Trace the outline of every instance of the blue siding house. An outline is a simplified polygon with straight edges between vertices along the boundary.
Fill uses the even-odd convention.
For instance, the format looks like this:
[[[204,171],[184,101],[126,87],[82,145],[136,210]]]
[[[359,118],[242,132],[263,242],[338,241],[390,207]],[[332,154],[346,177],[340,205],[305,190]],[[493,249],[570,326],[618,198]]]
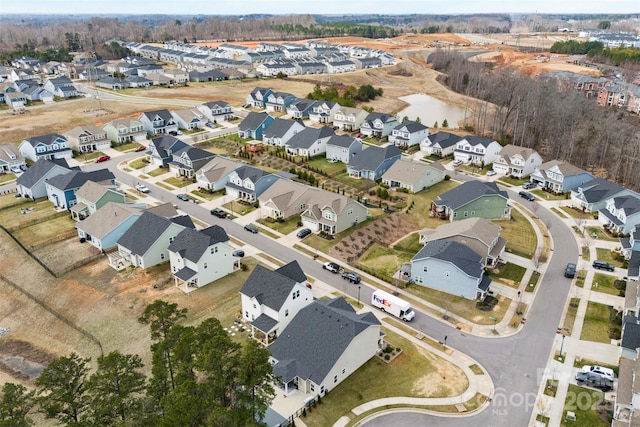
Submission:
[[[383,147],[372,146],[364,149],[350,159],[347,168],[347,172],[350,177],[359,178],[364,178],[374,180],[379,179],[395,162],[401,158],[401,152],[399,148],[394,145]]]
[[[265,112],[250,112],[238,127],[238,133],[239,137],[244,138],[262,139],[264,132],[275,119]]]

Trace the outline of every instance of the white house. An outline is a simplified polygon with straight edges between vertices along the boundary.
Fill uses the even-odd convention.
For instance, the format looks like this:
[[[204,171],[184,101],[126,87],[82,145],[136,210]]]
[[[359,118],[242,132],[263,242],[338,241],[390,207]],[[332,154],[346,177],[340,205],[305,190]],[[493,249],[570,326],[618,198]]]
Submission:
[[[327,140],[326,147],[326,158],[331,161],[339,161],[343,163],[348,164],[352,157],[361,152],[363,147],[362,141],[348,135],[333,135]]]
[[[333,123],[335,114],[341,108],[340,105],[334,102],[322,101],[317,101],[313,106],[309,114],[309,120],[313,123],[321,123],[326,124]]]
[[[493,169],[500,174],[512,176],[519,178],[528,176],[534,172],[536,167],[542,165],[542,158],[535,150],[528,148],[508,144],[501,149],[493,164]]]
[[[383,137],[392,133],[393,130],[399,123],[396,117],[389,114],[377,112],[370,112],[360,126],[360,131],[364,136]]]
[[[271,146],[284,147],[293,136],[305,129],[304,125],[298,121],[279,118],[275,118],[271,123],[268,128],[263,131],[262,138],[264,143]]]
[[[443,181],[446,173],[444,166],[439,161],[429,164],[408,159],[399,159],[389,167],[387,171],[382,174],[382,182],[390,187],[390,189],[405,189],[413,193],[416,193],[426,189],[439,182]]]
[[[480,137],[471,135],[467,135],[457,143],[454,153],[454,158],[467,164],[472,164],[480,166],[492,164],[497,159],[502,147],[498,142],[489,138]]]
[[[359,129],[361,125],[369,114],[367,111],[360,108],[340,107],[334,114],[333,124],[343,130],[352,131]]]
[[[394,128],[389,136],[389,142],[394,144],[399,147],[409,147],[418,144],[426,138],[429,134],[429,128],[423,124],[413,121],[406,121],[399,124]]]

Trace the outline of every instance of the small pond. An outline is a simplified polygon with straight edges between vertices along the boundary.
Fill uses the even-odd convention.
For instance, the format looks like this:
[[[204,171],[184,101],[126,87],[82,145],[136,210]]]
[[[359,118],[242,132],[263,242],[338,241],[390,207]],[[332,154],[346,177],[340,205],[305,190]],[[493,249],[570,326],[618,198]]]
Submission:
[[[428,95],[422,94],[413,94],[398,98],[410,104],[408,107],[400,111],[397,116],[400,120],[406,116],[411,120],[415,120],[418,116],[422,124],[432,127],[437,120],[439,127],[446,118],[449,128],[458,128],[458,122],[465,118],[465,108],[450,104]],[[471,113],[467,110],[467,114]]]

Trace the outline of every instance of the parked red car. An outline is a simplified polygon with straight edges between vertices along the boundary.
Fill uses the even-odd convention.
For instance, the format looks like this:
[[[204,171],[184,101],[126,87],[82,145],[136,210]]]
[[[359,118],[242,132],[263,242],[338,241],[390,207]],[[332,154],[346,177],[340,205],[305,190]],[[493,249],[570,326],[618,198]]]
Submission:
[[[141,145],[135,149],[135,152],[138,152],[146,150],[146,147],[143,145]]]
[[[96,163],[99,163],[104,162],[110,160],[110,156],[106,155],[102,155],[104,156],[101,156],[96,159]]]

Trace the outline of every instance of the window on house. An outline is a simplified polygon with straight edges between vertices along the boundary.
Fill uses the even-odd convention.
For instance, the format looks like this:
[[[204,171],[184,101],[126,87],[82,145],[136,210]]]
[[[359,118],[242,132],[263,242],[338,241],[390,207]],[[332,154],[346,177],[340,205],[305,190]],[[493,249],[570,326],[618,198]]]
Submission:
[[[428,267],[427,266],[423,266],[423,271],[426,272],[428,271]]]
[[[310,391],[313,392],[315,391],[315,387],[314,384],[311,384],[310,387]]]
[[[468,217],[468,212],[466,211],[465,210],[463,216],[466,217]]]
[[[248,311],[245,311],[245,318],[249,318],[249,314]]]
[[[163,261],[165,258],[165,257],[164,253],[162,253],[161,252],[160,257]]]
[[[471,214],[473,217],[475,215],[475,211],[471,211],[470,215]]]
[[[256,309],[256,304],[253,304],[253,308]]]
[[[205,261],[204,265],[204,269],[208,268],[207,267],[207,263]]]
[[[346,370],[344,367],[342,370],[342,371],[343,376],[346,372]]]
[[[285,311],[285,317],[288,317],[289,311],[287,308]]]
[[[338,376],[336,374],[334,377],[334,383],[337,383]]]
[[[414,278],[414,282],[417,283],[422,284],[423,282],[423,278],[420,276],[415,276]]]
[[[298,291],[300,290],[296,291],[296,296],[299,297],[300,295],[300,291]]]
[[[169,236],[169,243],[171,243],[175,240],[175,236],[171,236],[170,238]]]

